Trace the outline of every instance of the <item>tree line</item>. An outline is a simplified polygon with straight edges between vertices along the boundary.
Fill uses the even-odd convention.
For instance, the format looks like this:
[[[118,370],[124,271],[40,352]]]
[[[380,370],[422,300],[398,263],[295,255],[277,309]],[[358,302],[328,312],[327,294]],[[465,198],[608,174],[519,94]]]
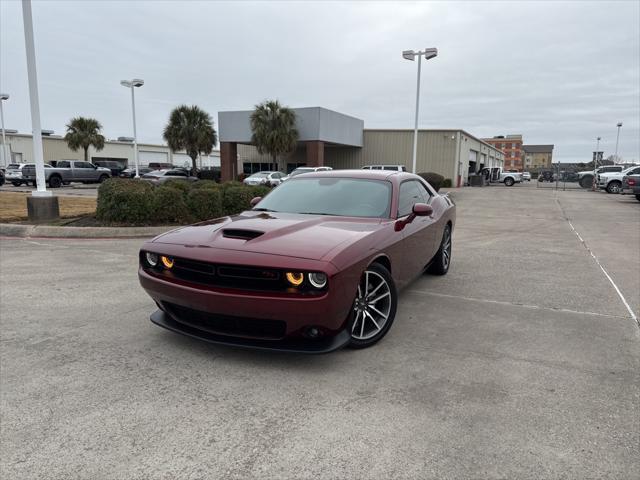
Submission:
[[[291,108],[282,105],[276,100],[267,100],[255,106],[250,118],[250,124],[252,132],[252,141],[260,154],[270,155],[274,164],[280,165],[278,160],[294,151],[298,140],[298,132],[295,127],[296,121],[296,114]],[[192,161],[192,173],[196,173],[196,160],[199,155],[209,155],[218,142],[218,134],[211,115],[196,105],[180,105],[172,110],[163,132],[163,138],[173,152],[184,150]],[[72,151],[84,150],[84,159],[88,162],[88,148],[92,147],[99,151],[104,148],[105,138],[102,132],[102,125],[97,119],[79,116],[71,119],[66,126],[65,140]]]

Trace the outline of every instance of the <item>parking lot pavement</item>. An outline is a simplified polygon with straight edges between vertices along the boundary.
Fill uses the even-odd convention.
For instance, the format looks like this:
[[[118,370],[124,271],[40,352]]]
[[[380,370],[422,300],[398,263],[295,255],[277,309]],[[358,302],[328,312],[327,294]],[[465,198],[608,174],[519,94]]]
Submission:
[[[97,197],[97,191],[99,184],[88,184],[74,183],[70,185],[55,189],[48,189],[56,195],[61,196],[86,196]],[[27,192],[29,193],[37,189],[32,186],[24,186],[16,187],[11,184],[6,184],[0,187],[0,192],[6,191],[7,192]]]
[[[0,250],[1,324],[0,403],[2,418],[0,472],[3,478],[532,478],[636,478],[640,470],[639,431],[640,331],[607,277],[568,223],[572,224],[637,313],[639,259],[638,203],[592,192],[558,192],[518,186],[468,189],[452,193],[458,205],[452,268],[447,277],[421,277],[402,293],[396,322],[387,337],[375,347],[360,351],[344,350],[320,357],[256,352],[211,345],[163,331],[147,321],[155,307],[138,286],[136,275],[138,241],[3,239]]]

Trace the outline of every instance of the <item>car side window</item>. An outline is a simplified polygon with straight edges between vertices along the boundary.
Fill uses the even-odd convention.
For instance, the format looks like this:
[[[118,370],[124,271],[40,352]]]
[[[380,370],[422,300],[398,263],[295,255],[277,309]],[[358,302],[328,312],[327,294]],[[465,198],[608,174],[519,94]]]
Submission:
[[[419,188],[419,182],[413,180],[403,182],[400,186],[398,209],[398,217],[402,217],[408,215],[412,212],[413,205],[417,203],[424,203],[424,198],[422,193]]]
[[[91,164],[87,162],[75,162],[74,165],[75,168],[85,168],[83,169],[93,168],[92,164]]]
[[[68,161],[58,161],[56,165],[59,168],[69,168],[70,166],[70,162]]]
[[[421,193],[423,197],[423,202],[425,203],[429,203],[433,194],[424,184],[420,182],[416,182]]]
[[[636,175],[640,174],[640,167],[638,168],[636,168],[627,174],[628,175]]]

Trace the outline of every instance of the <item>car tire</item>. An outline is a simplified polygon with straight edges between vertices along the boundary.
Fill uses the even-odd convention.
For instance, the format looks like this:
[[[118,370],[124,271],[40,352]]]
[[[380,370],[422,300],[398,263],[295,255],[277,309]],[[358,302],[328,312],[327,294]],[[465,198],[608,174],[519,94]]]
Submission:
[[[14,181],[12,182],[11,182],[14,187],[20,187],[22,184],[23,183],[18,181]]]
[[[606,187],[606,189],[607,193],[611,194],[615,194],[620,193],[621,186],[621,182],[617,181],[611,181]]]
[[[102,183],[109,178],[109,176],[105,174],[106,175],[101,175],[99,178],[98,182],[101,183]]]
[[[383,265],[374,262],[365,269],[359,283],[351,314],[351,320],[348,325],[351,340],[349,344],[349,348],[360,349],[370,347],[382,339],[392,326],[395,317],[397,306],[397,290],[391,274]]]
[[[640,201],[640,194],[636,194],[635,196],[636,200]]]
[[[62,181],[60,177],[58,176],[51,176],[48,181],[50,189],[51,188],[60,188],[62,185]]]
[[[581,178],[579,183],[582,188],[587,189],[592,187],[593,183],[593,176],[591,175],[585,175],[585,176]]]
[[[509,187],[513,186],[515,182],[513,178],[509,177],[505,179],[504,184],[508,187]]]
[[[436,254],[432,260],[427,270],[428,273],[436,275],[445,275],[448,271],[451,263],[452,245],[452,238],[451,225],[446,224],[440,246]]]

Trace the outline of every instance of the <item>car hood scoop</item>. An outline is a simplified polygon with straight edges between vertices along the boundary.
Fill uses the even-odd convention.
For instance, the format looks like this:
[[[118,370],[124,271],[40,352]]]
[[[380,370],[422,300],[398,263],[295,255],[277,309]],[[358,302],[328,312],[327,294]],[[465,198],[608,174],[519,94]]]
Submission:
[[[225,249],[320,260],[339,245],[355,242],[380,228],[381,219],[375,218],[361,218],[261,212],[246,211],[239,215],[218,219],[180,228],[156,237],[153,242],[182,245],[193,247]]]
[[[229,229],[223,229],[222,233],[225,238],[228,238],[244,240],[251,240],[260,236],[264,234],[265,232],[253,230],[241,229],[233,229],[227,228]]]

